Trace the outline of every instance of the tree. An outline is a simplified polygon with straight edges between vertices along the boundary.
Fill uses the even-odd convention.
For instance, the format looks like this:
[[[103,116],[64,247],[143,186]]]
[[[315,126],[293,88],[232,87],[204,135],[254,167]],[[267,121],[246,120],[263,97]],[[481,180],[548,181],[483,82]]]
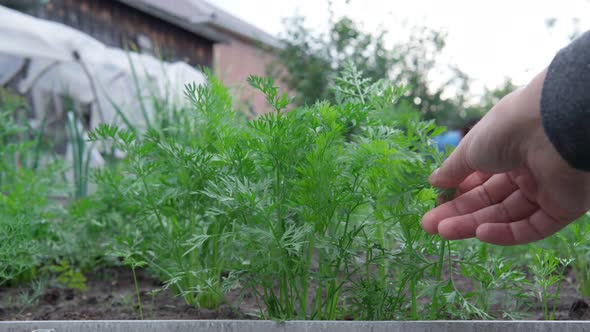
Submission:
[[[451,124],[459,116],[467,98],[469,77],[456,68],[452,68],[453,77],[439,87],[433,87],[430,83],[430,75],[436,65],[436,60],[445,45],[445,35],[441,32],[424,27],[413,29],[408,41],[389,47],[385,44],[388,31],[382,29],[374,34],[365,32],[352,19],[345,17],[331,21],[327,33],[318,33],[306,27],[304,18],[297,16],[286,20],[286,33],[282,40],[285,47],[278,52],[278,62],[271,67],[271,74],[279,76],[288,87],[296,93],[295,104],[309,104],[321,100],[333,100],[334,96],[330,88],[337,73],[341,72],[346,64],[351,62],[368,78],[374,81],[384,79],[407,86],[406,100],[426,118],[433,118],[444,124]],[[444,92],[451,86],[455,88],[455,95],[453,99],[444,98]],[[287,73],[286,75],[276,75],[280,72]]]
[[[518,88],[512,81],[510,78],[506,78],[500,85],[492,89],[486,88],[479,101],[477,104],[465,107],[461,116],[461,121],[454,126],[454,127],[458,128],[473,125],[475,121],[479,119],[494,106],[505,96]]]
[[[512,81],[510,78],[506,78],[502,84],[497,87],[493,89],[488,89],[486,88],[479,104],[482,109],[486,112],[499,102],[503,97],[512,92],[518,88]]]
[[[362,32],[353,21],[347,18],[343,18],[333,23],[327,34],[318,34],[305,27],[304,18],[296,16],[286,21],[287,32],[283,40],[285,46],[278,54],[279,61],[271,69],[271,73],[276,74],[279,68],[284,69],[288,74],[281,77],[282,81],[290,88],[296,92],[295,103],[300,104],[306,104],[313,103],[319,100],[334,100],[330,88],[337,73],[341,72],[347,62],[352,62],[369,79],[378,80],[386,77],[397,60],[393,53],[385,47],[384,34],[376,36]]]

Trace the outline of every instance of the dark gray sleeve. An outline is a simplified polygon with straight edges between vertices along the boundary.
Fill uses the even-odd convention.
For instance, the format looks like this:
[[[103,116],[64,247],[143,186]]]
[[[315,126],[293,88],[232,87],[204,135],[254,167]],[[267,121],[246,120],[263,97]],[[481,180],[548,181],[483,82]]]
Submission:
[[[590,171],[590,30],[575,40],[570,45],[559,51],[549,66],[542,90],[541,103],[542,124],[549,139],[563,158],[573,167],[581,170]]]

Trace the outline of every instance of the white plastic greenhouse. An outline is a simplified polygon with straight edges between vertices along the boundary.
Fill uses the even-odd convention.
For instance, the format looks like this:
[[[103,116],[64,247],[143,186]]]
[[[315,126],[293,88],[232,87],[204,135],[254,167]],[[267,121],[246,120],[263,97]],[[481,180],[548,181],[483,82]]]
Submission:
[[[34,113],[34,121],[40,121],[47,112],[55,112],[49,118],[63,118],[64,105],[57,105],[63,96],[69,97],[78,105],[84,105],[88,113],[90,129],[101,123],[115,123],[122,124],[113,104],[125,111],[126,117],[139,128],[145,127],[145,120],[140,108],[140,99],[158,97],[170,104],[179,106],[186,102],[183,96],[185,84],[194,82],[200,84],[205,83],[205,75],[184,62],[166,63],[152,56],[109,47],[81,32],[61,24],[43,20],[0,6],[0,60],[0,86],[9,85],[19,93],[28,96]],[[152,110],[148,101],[144,105],[149,117]]]

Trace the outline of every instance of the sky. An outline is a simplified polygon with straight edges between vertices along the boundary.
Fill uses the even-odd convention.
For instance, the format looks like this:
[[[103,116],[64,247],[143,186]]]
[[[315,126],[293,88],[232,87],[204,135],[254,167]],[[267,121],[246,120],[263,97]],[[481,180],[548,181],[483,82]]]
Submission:
[[[557,51],[568,44],[570,35],[575,31],[590,31],[590,0],[407,0],[340,0],[332,0],[333,8],[336,16],[346,15],[359,22],[366,31],[375,31],[379,25],[390,31],[389,36],[392,44],[408,39],[407,26],[427,26],[447,33],[447,44],[439,58],[440,74],[434,74],[433,81],[443,79],[444,68],[455,64],[472,78],[472,91],[479,94],[485,87],[492,88],[501,84],[507,78],[511,78],[517,85],[523,85],[549,64]],[[283,30],[283,18],[292,16],[296,13],[303,15],[306,19],[308,26],[319,31],[326,28],[328,17],[328,0],[210,0],[210,2],[240,18],[274,35],[279,35]],[[546,23],[549,18],[557,19],[553,28],[549,29]]]

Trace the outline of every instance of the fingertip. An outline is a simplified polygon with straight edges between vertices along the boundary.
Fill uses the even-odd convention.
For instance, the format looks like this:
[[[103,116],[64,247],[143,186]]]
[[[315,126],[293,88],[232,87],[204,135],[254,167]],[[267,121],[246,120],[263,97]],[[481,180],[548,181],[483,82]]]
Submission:
[[[429,178],[429,183],[433,186],[437,188],[450,188],[455,187],[454,182],[439,170],[441,169],[436,169]]]
[[[479,240],[483,242],[498,245],[508,246],[517,244],[512,233],[508,224],[504,224],[484,223],[477,228],[475,233],[475,237]]]
[[[475,235],[477,239],[483,242],[485,242],[490,243],[489,238],[490,238],[489,234],[490,234],[490,225],[487,223],[486,223],[479,225],[476,230]]]
[[[457,240],[471,238],[475,237],[475,230],[472,224],[466,223],[465,220],[460,220],[456,218],[452,218],[441,221],[438,225],[438,232],[440,236],[447,240]]]
[[[441,221],[438,225],[438,234],[443,238],[447,240],[455,240],[456,238],[456,232],[454,228],[454,226],[451,220],[446,219],[446,220]]]
[[[423,217],[420,223],[421,226],[423,230],[427,233],[431,235],[435,235],[438,233],[437,226],[433,218],[431,211],[428,211]]]
[[[429,181],[432,185],[434,181],[435,183],[437,179],[437,174],[439,173],[440,169],[441,168],[437,168],[436,171],[435,169],[431,175],[430,174]]]
[[[455,188],[461,183],[463,179],[456,179],[450,176],[443,171],[438,170],[429,177],[429,183],[433,186],[437,188]]]
[[[433,186],[441,188],[451,188],[456,187],[466,178],[475,171],[467,161],[466,151],[467,151],[469,143],[469,139],[465,138],[459,145],[455,151],[446,159],[438,169],[433,172],[429,179],[430,182]]]

